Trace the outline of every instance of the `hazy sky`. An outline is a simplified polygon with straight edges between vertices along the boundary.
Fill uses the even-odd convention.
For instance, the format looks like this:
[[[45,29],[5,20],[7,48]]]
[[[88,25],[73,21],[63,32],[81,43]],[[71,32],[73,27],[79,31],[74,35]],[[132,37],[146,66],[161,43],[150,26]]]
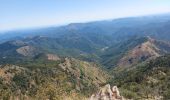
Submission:
[[[110,19],[129,16],[133,16],[144,15],[160,13],[170,12],[170,0],[0,0],[0,30],[8,30],[24,28],[41,27],[46,26],[59,25],[74,22],[84,22],[89,21],[106,19]]]

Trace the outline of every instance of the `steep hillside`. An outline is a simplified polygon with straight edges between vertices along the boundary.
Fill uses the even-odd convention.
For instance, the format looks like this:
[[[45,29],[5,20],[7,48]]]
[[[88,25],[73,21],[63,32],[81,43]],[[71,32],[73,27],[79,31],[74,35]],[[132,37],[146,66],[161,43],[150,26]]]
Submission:
[[[75,100],[86,99],[101,85],[106,83],[110,76],[103,71],[95,64],[82,61],[71,58],[61,58],[60,60],[56,61],[38,60],[24,62],[25,63],[16,64],[19,66],[13,65],[8,65],[8,64],[0,66],[0,99],[8,99],[6,100],[21,99],[27,100],[34,99],[40,99],[38,100],[47,99],[59,100],[68,99]]]
[[[123,41],[113,45],[107,48],[100,56],[102,58],[101,63],[108,68],[112,68],[117,66],[116,65],[118,62],[126,53],[140,44],[145,43],[143,42],[147,41],[147,38],[143,37],[142,38],[140,37],[132,37],[134,38],[130,38],[126,41]]]
[[[121,88],[122,95],[127,98],[140,99],[145,99],[162,100],[169,100],[170,98],[170,77],[170,57],[169,55],[167,56],[160,57],[145,64],[143,64],[137,65],[130,69],[123,69],[125,70],[118,73],[117,73],[115,69],[115,73],[116,72],[114,81],[112,82],[115,86],[116,85]]]
[[[118,63],[119,68],[120,67],[127,66],[131,66],[135,64],[137,64],[141,62],[149,60],[154,59],[162,55],[166,55],[165,54],[170,52],[170,43],[166,42],[153,39],[149,37],[147,37],[147,41],[143,42],[145,43],[140,44],[131,50],[126,53],[128,54],[126,54],[122,57]]]
[[[103,64],[109,67],[109,66],[112,67],[116,66],[121,67],[125,67],[132,66],[139,63],[146,61],[148,61],[152,59],[154,59],[162,55],[164,55],[170,52],[170,44],[169,42],[157,40],[149,37],[145,37],[141,38],[142,37],[138,37],[136,38],[130,39],[127,41],[120,43],[119,44],[112,47],[109,47],[101,57],[104,59],[103,62],[104,60]]]
[[[160,56],[162,54],[159,54],[159,52],[161,49],[161,48],[159,49],[154,43],[155,40],[149,38],[148,37],[146,41],[142,43],[137,45],[137,46],[130,50],[119,60],[118,65],[119,67],[126,66],[133,66],[131,65],[136,64],[142,62],[146,60],[153,59]]]

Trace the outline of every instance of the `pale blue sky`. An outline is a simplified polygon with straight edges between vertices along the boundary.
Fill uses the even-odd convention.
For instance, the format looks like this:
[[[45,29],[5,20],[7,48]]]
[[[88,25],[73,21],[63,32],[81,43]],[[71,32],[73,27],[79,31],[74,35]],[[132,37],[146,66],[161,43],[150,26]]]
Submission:
[[[9,30],[27,28],[40,27],[58,25],[75,22],[82,22],[99,20],[108,19],[112,19],[122,17],[132,16],[136,16],[152,14],[163,13],[170,12],[170,0],[0,0],[0,29],[1,31],[5,30]]]

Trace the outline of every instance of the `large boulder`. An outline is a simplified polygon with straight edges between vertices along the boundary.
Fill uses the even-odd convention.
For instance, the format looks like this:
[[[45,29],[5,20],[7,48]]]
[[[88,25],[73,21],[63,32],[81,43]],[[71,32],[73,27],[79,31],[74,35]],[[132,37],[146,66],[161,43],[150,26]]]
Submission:
[[[91,100],[125,100],[122,96],[121,97],[118,89],[117,86],[113,86],[111,89],[111,86],[108,84],[106,85],[100,89],[97,93],[92,95],[90,99]]]

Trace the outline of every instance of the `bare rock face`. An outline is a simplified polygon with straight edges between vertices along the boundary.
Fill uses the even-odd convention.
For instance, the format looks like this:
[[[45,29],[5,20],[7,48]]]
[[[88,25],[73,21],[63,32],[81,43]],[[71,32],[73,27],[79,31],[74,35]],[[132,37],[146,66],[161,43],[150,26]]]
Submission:
[[[113,86],[112,89],[108,83],[107,85],[106,85],[102,88],[100,89],[98,93],[92,95],[90,99],[91,100],[125,100],[122,96],[121,97],[118,89],[117,86]]]

